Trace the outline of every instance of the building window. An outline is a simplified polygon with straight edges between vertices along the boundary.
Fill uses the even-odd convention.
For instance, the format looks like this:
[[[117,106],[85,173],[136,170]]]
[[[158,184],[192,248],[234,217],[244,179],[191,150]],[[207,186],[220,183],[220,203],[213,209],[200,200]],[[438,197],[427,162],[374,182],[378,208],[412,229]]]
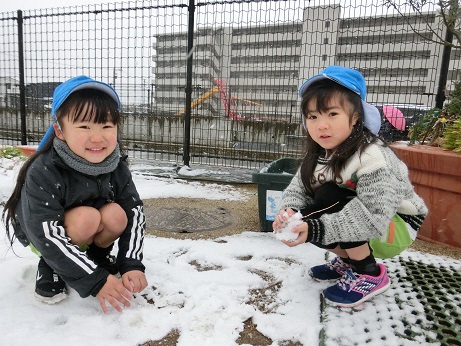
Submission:
[[[324,38],[323,42],[324,44],[328,44],[329,43],[329,39],[328,38]]]
[[[322,61],[326,61],[328,57],[325,53],[323,56],[322,54]]]
[[[325,21],[325,28],[329,28],[330,26],[330,21],[328,20],[329,21]]]
[[[458,76],[459,73],[458,70],[450,70],[449,72],[448,70],[447,79],[450,80],[455,80],[457,81],[459,79]]]

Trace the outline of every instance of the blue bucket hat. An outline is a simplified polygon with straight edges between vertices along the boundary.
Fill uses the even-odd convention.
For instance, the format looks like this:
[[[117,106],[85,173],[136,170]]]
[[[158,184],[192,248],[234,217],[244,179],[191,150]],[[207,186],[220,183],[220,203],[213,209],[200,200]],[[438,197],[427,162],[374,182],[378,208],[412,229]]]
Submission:
[[[111,97],[117,104],[117,109],[121,110],[121,103],[118,95],[111,85],[98,81],[86,76],[82,75],[80,76],[74,77],[60,84],[54,91],[52,104],[51,115],[53,118],[53,123],[47,131],[38,146],[37,150],[40,150],[42,146],[46,143],[54,130],[53,125],[56,121],[56,112],[66,100],[70,94],[76,91],[86,89],[96,89],[105,93]]]
[[[358,94],[361,98],[363,110],[363,118],[364,124],[372,133],[377,134],[380,130],[382,119],[379,110],[374,106],[366,102],[366,92],[367,90],[365,80],[362,74],[358,71],[353,69],[340,66],[336,66],[332,65],[324,69],[321,73],[306,80],[301,86],[298,91],[298,95],[302,97],[310,86],[316,82],[325,79],[331,80]]]

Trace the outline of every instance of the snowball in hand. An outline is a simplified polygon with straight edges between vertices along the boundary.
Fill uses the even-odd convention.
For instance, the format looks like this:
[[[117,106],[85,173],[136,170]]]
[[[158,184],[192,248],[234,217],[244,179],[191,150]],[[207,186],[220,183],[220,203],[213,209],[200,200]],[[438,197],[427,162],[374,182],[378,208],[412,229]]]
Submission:
[[[301,212],[297,212],[290,217],[283,223],[281,228],[275,231],[274,232],[275,237],[280,240],[283,240],[291,242],[296,240],[299,234],[292,231],[292,229],[299,225],[303,223],[302,216]],[[285,212],[283,215],[286,219],[288,217],[288,213]]]

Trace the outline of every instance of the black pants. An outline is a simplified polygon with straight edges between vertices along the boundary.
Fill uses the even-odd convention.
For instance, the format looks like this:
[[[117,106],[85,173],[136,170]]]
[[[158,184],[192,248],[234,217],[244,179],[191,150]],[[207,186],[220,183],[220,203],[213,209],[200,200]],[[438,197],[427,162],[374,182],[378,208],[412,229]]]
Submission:
[[[355,191],[339,187],[336,183],[329,182],[321,185],[315,192],[314,205],[308,207],[301,210],[301,215],[306,216],[310,214],[309,218],[315,219],[324,214],[328,214],[338,212],[343,209],[346,204],[353,198],[356,196]],[[367,241],[362,241],[358,242],[343,242],[330,244],[326,245],[315,242],[311,243],[323,249],[333,249],[338,246],[342,249],[348,249],[357,247],[367,243]]]

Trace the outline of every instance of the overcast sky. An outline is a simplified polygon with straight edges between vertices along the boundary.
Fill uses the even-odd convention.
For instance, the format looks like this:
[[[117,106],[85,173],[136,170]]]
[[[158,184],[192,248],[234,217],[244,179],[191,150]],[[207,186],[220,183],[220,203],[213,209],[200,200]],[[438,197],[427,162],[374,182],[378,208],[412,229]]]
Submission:
[[[0,12],[7,12],[19,10],[28,10],[75,6],[97,4],[101,4],[123,2],[129,2],[129,0],[55,0],[43,0],[39,1],[35,0],[15,0],[11,1],[3,0]],[[316,6],[328,4],[339,4],[350,9],[356,9],[348,16],[376,15],[387,6],[382,7],[381,5],[386,0],[380,0],[371,2],[360,0],[309,0],[309,6]],[[422,9],[425,11],[430,11],[434,10],[434,4],[438,2],[436,0],[427,1],[427,5]],[[217,2],[218,0],[195,0],[197,2]],[[394,0],[395,3],[404,3],[406,0]],[[161,2],[170,4],[168,0],[157,0]],[[385,12],[389,14],[390,9],[387,8]],[[404,12],[409,10],[401,8]],[[225,3],[228,1],[223,0],[219,0]]]
[[[14,1],[2,1],[1,12],[6,12],[20,10],[42,9],[46,8],[76,6],[81,5],[96,4],[120,2],[122,1],[118,0],[67,0],[64,2],[61,0],[45,0],[41,1],[33,0],[16,0]]]

